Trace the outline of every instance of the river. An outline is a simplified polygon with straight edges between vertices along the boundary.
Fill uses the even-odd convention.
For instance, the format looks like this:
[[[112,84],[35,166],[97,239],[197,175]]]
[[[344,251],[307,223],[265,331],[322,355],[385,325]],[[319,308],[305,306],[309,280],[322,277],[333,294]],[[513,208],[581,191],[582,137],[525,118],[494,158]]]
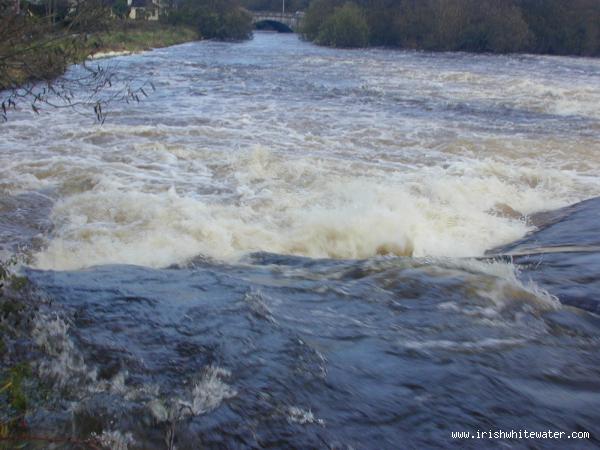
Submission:
[[[66,108],[42,113],[14,112],[0,130],[0,246],[5,256],[17,253],[25,259],[22,269],[47,303],[35,318],[36,370],[54,386],[54,402],[27,418],[32,428],[59,436],[87,437],[94,432],[137,449],[179,448],[472,448],[491,447],[564,448],[569,441],[579,448],[597,448],[600,442],[600,204],[595,198],[600,195],[600,59],[520,55],[503,56],[385,50],[337,50],[317,47],[290,35],[259,32],[246,43],[198,42],[100,61],[124,74],[152,80],[157,90],[139,103],[112,103],[102,127],[90,116]],[[584,440],[452,440],[451,431],[543,430],[590,432]]]

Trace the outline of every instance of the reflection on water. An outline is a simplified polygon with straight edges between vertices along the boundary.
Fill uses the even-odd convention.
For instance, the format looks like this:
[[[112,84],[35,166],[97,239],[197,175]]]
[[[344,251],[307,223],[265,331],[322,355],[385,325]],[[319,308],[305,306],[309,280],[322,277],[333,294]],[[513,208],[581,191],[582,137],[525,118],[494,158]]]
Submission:
[[[577,448],[595,447],[600,435],[600,362],[598,200],[568,206],[600,194],[600,62],[594,59],[423,53],[380,50],[341,51],[314,47],[292,36],[258,33],[253,41],[241,44],[201,42],[115,59],[121,71],[152,76],[158,92],[140,105],[115,105],[102,128],[68,110],[34,118],[24,111],[11,116],[0,145],[0,237],[5,251],[23,250],[29,257],[28,276],[51,303],[39,311],[33,337],[41,353],[36,368],[56,389],[53,405],[29,418],[31,425],[61,435],[88,436],[92,431],[143,449],[165,448],[165,439],[174,439],[179,449],[270,447],[318,448],[479,447],[476,443],[452,443],[449,432],[497,429],[588,431],[594,436]],[[564,447],[559,443],[537,442],[531,445]]]

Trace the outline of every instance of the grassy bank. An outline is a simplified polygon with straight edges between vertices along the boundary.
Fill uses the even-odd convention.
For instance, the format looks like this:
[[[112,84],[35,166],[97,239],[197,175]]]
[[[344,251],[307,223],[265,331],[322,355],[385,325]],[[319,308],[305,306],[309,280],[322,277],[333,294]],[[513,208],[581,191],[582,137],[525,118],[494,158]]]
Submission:
[[[64,73],[69,65],[82,62],[94,54],[109,52],[135,52],[174,45],[200,39],[199,33],[190,27],[182,25],[171,25],[153,22],[132,22],[114,20],[100,31],[83,35],[82,33],[72,34],[61,32],[63,34],[43,33],[32,36],[28,35],[23,39],[0,43],[0,89],[15,89],[31,81],[52,80]]]
[[[127,23],[112,27],[110,30],[96,34],[88,42],[90,43],[86,46],[87,54],[81,56],[84,58],[98,52],[118,52],[123,51],[134,52],[170,46],[200,39],[199,34],[192,28],[184,26],[178,26],[147,22],[139,23]]]

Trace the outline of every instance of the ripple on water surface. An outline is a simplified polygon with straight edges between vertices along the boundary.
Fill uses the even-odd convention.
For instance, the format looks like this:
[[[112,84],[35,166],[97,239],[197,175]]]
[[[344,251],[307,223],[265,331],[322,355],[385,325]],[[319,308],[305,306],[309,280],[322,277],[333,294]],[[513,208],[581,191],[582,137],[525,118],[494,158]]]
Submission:
[[[4,124],[0,155],[0,237],[4,250],[25,249],[32,263],[26,273],[49,304],[42,307],[33,325],[37,371],[53,384],[55,404],[27,419],[37,429],[84,437],[95,431],[112,447],[159,448],[172,441],[180,448],[212,447],[381,448],[449,446],[451,431],[510,430],[590,431],[594,439],[577,443],[592,448],[600,435],[598,284],[598,201],[591,200],[566,209],[558,209],[600,195],[600,63],[594,59],[425,53],[382,50],[341,51],[315,47],[290,36],[259,33],[246,44],[199,42],[111,60],[126,74],[152,74],[158,91],[141,104],[114,104],[102,128],[68,109],[34,118],[22,110]]]

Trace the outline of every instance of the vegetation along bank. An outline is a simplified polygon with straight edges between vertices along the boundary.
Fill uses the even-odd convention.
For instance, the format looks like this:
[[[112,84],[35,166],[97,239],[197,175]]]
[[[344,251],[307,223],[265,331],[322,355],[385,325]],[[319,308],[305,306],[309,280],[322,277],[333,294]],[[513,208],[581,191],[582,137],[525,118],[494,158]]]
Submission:
[[[171,2],[168,7],[163,3],[146,2],[144,7],[135,7],[122,0],[107,2],[100,0],[89,0],[75,4],[66,0],[55,0],[39,3],[10,0],[0,0],[0,90],[19,88],[28,81],[51,80],[63,73],[70,64],[81,62],[94,53],[116,51],[138,51],[167,46],[199,39],[243,40],[251,37],[252,23],[250,14],[235,0],[224,0],[217,2],[206,0],[182,0]]]
[[[302,33],[305,38],[318,44],[336,47],[386,46],[435,51],[455,51],[509,53],[519,52],[564,55],[600,56],[600,3],[596,0],[369,0],[357,0],[350,2],[343,0],[313,0],[307,10],[303,25]]]

